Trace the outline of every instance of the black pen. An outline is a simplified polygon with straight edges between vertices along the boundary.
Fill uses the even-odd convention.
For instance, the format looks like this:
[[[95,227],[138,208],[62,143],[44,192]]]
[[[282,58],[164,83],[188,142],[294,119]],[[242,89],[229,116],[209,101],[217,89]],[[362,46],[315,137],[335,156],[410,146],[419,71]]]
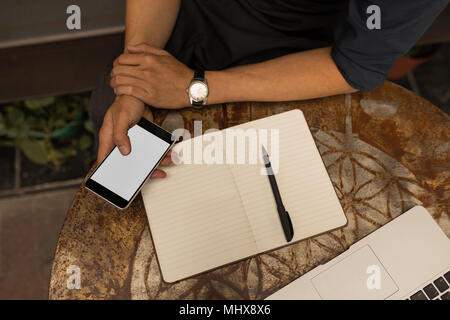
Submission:
[[[288,243],[292,240],[294,233],[292,223],[288,212],[285,210],[277,184],[273,171],[268,154],[263,145],[262,147],[262,153],[269,180],[275,200],[277,207],[277,209],[282,227],[287,241]]]

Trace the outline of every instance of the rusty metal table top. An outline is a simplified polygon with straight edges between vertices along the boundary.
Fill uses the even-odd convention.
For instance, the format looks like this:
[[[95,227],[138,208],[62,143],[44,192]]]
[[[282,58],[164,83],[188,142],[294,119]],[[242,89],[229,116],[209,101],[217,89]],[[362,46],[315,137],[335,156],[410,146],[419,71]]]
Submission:
[[[156,122],[170,129],[184,127],[193,132],[193,120],[203,120],[203,130],[211,128],[221,129],[296,108],[303,111],[349,222],[346,227],[276,250],[260,255],[169,285],[162,281],[142,201],[139,196],[125,212],[120,212],[81,187],[77,193],[61,230],[54,258],[49,293],[49,299],[262,299],[316,266],[329,260],[347,249],[350,245],[415,205],[425,206],[449,238],[450,235],[450,117],[428,102],[402,87],[386,82],[384,86],[369,93],[362,92],[307,101],[283,103],[241,103],[212,106],[203,110],[159,111],[154,113]],[[69,289],[67,285],[69,266],[78,266],[80,270],[81,289]]]

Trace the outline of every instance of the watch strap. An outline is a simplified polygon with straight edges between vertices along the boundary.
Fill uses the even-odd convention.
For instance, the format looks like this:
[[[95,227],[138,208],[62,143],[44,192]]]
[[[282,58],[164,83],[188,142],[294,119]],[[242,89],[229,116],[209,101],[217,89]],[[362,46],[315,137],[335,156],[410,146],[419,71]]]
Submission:
[[[200,81],[205,81],[205,71],[203,70],[195,70],[194,73],[193,80]]]

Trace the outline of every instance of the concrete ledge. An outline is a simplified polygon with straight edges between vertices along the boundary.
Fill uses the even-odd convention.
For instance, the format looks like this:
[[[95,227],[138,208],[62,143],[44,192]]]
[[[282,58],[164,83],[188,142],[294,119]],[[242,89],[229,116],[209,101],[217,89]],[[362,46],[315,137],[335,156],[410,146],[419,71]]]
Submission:
[[[2,73],[0,80],[0,103],[9,102],[31,98],[79,92],[92,90],[96,85],[107,64],[112,57],[115,48],[121,45],[123,41],[122,33],[114,34],[34,45],[8,48],[0,50],[0,69]]]

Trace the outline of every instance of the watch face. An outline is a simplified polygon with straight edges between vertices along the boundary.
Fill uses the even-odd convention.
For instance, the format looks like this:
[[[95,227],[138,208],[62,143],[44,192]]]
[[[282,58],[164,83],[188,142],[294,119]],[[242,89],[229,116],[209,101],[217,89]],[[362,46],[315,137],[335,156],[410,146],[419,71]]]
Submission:
[[[205,83],[198,81],[192,84],[189,89],[189,93],[191,97],[194,101],[202,101],[206,99],[208,95],[208,88]]]

